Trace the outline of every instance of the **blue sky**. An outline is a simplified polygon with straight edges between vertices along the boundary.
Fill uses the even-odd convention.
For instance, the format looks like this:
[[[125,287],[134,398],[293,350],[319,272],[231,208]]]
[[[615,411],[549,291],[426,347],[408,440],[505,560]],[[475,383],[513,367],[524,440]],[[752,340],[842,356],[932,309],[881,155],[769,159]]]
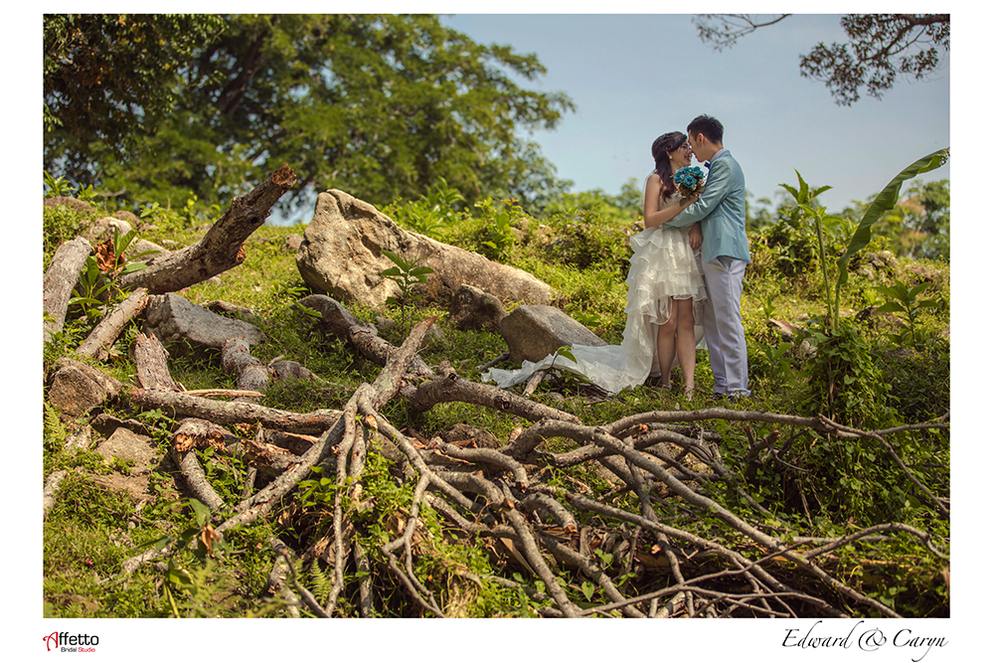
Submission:
[[[782,183],[797,185],[796,169],[811,186],[833,186],[819,200],[831,211],[839,211],[853,199],[864,200],[876,193],[905,167],[924,155],[950,145],[950,75],[948,55],[943,68],[926,81],[900,81],[879,100],[866,96],[850,107],[837,106],[823,83],[800,77],[798,62],[816,43],[846,40],[837,15],[817,14],[797,15],[743,38],[734,46],[719,53],[700,41],[689,14],[634,14],[602,15],[456,14],[443,17],[443,22],[481,43],[511,45],[518,53],[535,53],[549,72],[538,80],[518,83],[535,90],[565,92],[577,106],[554,131],[538,131],[531,135],[562,177],[575,181],[574,190],[600,189],[616,195],[625,181],[635,177],[640,186],[653,167],[649,149],[654,137],[671,130],[684,130],[691,118],[704,112],[720,119],[725,127],[725,144],[743,166],[750,194],[775,200]],[[926,180],[949,178],[949,165],[921,177]]]

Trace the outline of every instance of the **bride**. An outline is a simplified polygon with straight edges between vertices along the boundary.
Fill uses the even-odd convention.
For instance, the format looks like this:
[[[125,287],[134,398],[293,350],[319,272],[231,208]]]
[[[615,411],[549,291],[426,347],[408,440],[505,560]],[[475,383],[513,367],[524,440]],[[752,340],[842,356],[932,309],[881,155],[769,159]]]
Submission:
[[[665,224],[698,199],[697,195],[681,198],[673,179],[674,171],[689,165],[692,152],[686,134],[672,131],[655,139],[651,150],[656,168],[646,181],[643,215],[645,229],[630,239],[633,250],[627,284],[626,324],[621,346],[575,346],[570,350],[574,361],[555,353],[538,362],[524,361],[518,370],[490,369],[481,376],[503,388],[525,381],[537,371],[555,368],[577,373],[611,393],[643,384],[650,375],[661,375],[663,390],[670,389],[670,375],[676,359],[682,367],[685,395],[690,396],[694,390],[695,349],[703,337],[701,306],[706,295],[697,256],[702,240],[698,223],[680,229],[667,228]]]

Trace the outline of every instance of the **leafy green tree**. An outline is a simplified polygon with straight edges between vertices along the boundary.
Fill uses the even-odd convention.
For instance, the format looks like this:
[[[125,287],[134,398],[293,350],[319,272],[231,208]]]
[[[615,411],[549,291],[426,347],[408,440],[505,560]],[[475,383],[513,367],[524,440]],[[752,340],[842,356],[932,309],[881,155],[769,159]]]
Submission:
[[[121,154],[139,147],[143,138],[152,134],[174,107],[182,90],[183,72],[190,58],[221,31],[223,22],[215,16],[100,14],[46,14],[43,21],[43,44],[45,156],[46,169],[60,159],[66,160],[64,167],[74,179],[83,180],[79,175],[92,165],[85,155],[91,144],[99,143],[104,151]]]
[[[909,188],[909,201],[917,206],[916,214],[912,215],[907,226],[908,233],[919,240],[913,244],[908,254],[916,258],[920,257],[949,260],[950,240],[950,204],[949,179],[932,182],[917,183]]]
[[[544,208],[544,214],[549,215],[559,214],[566,215],[573,215],[582,210],[593,217],[605,219],[622,224],[627,224],[639,221],[642,215],[643,192],[638,189],[637,179],[632,178],[623,184],[620,193],[616,196],[605,193],[601,188],[573,193],[563,192],[549,200]]]
[[[950,14],[847,14],[842,17],[840,23],[848,38],[846,43],[818,44],[800,60],[801,76],[824,82],[839,105],[848,106],[859,100],[862,91],[879,100],[885,91],[891,89],[898,75],[921,80],[942,66],[944,54],[949,52]],[[787,18],[790,14],[782,14],[764,22],[748,14],[727,14],[723,15],[698,15],[692,19],[702,40],[720,51],[735,44],[738,39],[763,27],[773,25]]]
[[[436,16],[318,15],[221,15],[224,28],[217,38],[204,43],[182,69],[183,83],[168,82],[176,106],[136,160],[114,161],[101,146],[79,147],[81,160],[90,159],[89,170],[72,173],[83,180],[88,173],[108,188],[138,187],[178,203],[191,192],[203,199],[239,194],[286,162],[297,172],[299,187],[281,202],[286,209],[312,198],[315,192],[336,187],[380,205],[399,198],[412,199],[442,178],[471,203],[491,191],[554,182],[550,167],[533,146],[520,137],[522,130],[553,128],[573,105],[565,94],[532,92],[516,85],[515,78],[533,80],[546,71],[534,55],[519,55],[506,46],[477,44],[464,35],[442,25]]]

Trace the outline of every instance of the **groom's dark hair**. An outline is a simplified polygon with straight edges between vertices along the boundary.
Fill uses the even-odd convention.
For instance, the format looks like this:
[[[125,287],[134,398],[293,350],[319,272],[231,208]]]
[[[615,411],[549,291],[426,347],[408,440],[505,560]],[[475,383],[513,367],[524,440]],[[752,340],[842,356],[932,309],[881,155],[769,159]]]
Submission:
[[[695,136],[698,134],[702,134],[710,141],[714,143],[722,143],[723,137],[723,126],[717,119],[707,115],[700,115],[690,122],[687,128],[689,136]]]

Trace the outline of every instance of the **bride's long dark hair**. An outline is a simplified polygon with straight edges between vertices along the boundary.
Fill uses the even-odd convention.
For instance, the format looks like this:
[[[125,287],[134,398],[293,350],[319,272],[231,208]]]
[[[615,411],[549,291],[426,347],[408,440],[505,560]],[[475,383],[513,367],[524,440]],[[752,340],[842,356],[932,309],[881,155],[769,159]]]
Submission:
[[[662,181],[662,190],[661,195],[664,200],[676,192],[676,186],[673,180],[673,171],[668,158],[668,152],[673,152],[683,145],[687,139],[686,134],[678,131],[673,131],[660,136],[653,142],[651,151],[655,164],[654,172],[659,175]]]

